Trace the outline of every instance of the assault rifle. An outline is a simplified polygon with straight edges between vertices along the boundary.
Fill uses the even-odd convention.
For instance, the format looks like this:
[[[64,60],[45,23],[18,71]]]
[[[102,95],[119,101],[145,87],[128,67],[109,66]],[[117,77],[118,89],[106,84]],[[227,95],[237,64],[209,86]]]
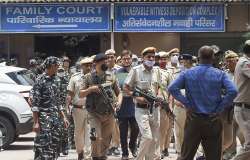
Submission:
[[[106,84],[98,84],[98,87],[100,91],[100,93],[104,100],[104,102],[112,112],[113,113],[115,118],[116,118],[116,113],[114,109],[113,99],[112,99],[113,97],[112,92],[109,90],[105,90],[105,87],[109,87],[109,85],[105,83]]]
[[[156,102],[160,103],[160,104],[166,112],[170,114],[173,117],[175,117],[174,113],[173,113],[169,107],[169,104],[165,101],[153,95],[151,95],[153,94],[149,92],[138,87],[135,87],[134,91],[133,92],[133,96],[142,97],[144,97],[149,103],[149,105],[150,113],[154,113],[153,112],[154,103]]]

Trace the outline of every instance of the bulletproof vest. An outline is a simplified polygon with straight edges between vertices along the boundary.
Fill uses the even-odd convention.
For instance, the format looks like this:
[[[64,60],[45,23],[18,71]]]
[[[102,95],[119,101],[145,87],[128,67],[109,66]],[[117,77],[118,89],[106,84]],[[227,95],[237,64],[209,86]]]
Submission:
[[[95,112],[101,114],[109,114],[113,112],[113,107],[112,107],[115,101],[115,95],[112,86],[113,83],[111,81],[107,81],[107,76],[109,76],[105,74],[105,76],[101,78],[99,77],[94,73],[91,74],[91,79],[93,83],[93,85],[99,85],[99,87],[102,87],[102,91],[100,91],[104,93],[90,93],[86,98],[86,108],[88,112]],[[105,95],[106,97],[106,98],[104,97]]]

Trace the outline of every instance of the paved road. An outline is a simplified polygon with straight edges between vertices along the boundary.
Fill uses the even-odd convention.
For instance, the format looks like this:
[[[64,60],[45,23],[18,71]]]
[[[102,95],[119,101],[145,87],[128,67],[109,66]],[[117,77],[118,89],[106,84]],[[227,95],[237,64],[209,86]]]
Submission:
[[[17,141],[18,142],[13,143],[8,150],[4,150],[0,152],[0,159],[3,160],[32,160],[33,158],[33,150],[32,152],[33,146],[33,141],[34,133],[31,133],[20,137]],[[59,160],[77,160],[77,155],[75,151],[76,150],[70,150],[70,151],[69,155],[64,157],[60,157]],[[165,160],[174,160],[176,159],[176,155],[174,153],[174,149],[170,150],[170,156],[164,159]],[[108,160],[119,160],[122,158],[120,157],[109,156]]]

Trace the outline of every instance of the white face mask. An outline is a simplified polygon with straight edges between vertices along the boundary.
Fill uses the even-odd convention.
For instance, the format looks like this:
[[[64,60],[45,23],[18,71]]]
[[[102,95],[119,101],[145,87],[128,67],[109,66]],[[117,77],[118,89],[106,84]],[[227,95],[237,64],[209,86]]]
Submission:
[[[153,67],[155,63],[155,61],[152,61],[146,60],[145,59],[144,64],[149,67]]]
[[[136,62],[132,62],[131,66],[134,67],[138,65],[138,64],[137,60]]]
[[[57,76],[62,77],[64,76],[64,72],[61,72],[57,73]]]
[[[178,62],[178,56],[174,55],[176,56],[172,56],[171,59],[170,57],[171,63],[178,64],[179,60]]]

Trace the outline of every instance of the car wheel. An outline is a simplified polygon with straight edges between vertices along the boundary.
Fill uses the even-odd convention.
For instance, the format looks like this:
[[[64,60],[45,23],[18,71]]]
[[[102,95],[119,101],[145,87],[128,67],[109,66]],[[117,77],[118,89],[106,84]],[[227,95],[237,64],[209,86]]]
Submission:
[[[19,135],[15,135],[15,138],[14,136],[13,142],[17,140],[19,137]]]
[[[3,145],[2,143],[2,148],[5,149],[14,141],[15,135],[15,129],[13,125],[10,120],[4,117],[1,117],[0,115],[0,129],[2,133],[2,139]]]

